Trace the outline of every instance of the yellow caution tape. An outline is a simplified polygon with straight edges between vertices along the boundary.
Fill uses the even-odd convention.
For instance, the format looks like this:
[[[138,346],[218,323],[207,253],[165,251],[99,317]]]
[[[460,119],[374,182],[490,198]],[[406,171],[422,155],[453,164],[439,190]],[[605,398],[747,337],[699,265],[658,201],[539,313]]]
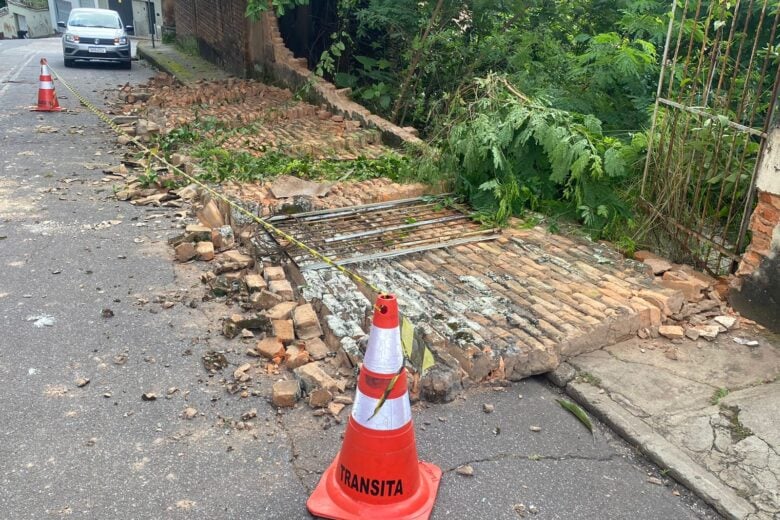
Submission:
[[[196,178],[188,174],[180,168],[169,163],[165,157],[156,149],[151,149],[135,137],[128,134],[106,114],[83,96],[55,71],[50,67],[52,75],[58,80],[86,107],[118,134],[126,137],[143,152],[156,159],[192,183],[197,185],[216,198],[224,202],[237,211],[246,216],[270,232],[297,246],[323,262],[338,270],[357,283],[365,286],[377,294],[381,294],[385,292],[355,272],[344,267],[326,255],[316,250],[233,201]],[[403,322],[406,326],[402,327],[402,342],[405,358],[409,359],[413,342],[414,326],[404,317]],[[432,354],[429,349],[425,348],[423,367],[423,372],[435,363]],[[388,396],[397,378],[392,379],[384,394]],[[411,334],[412,341],[404,341],[403,336]],[[384,401],[377,406],[374,414],[380,409]]]
[[[414,325],[405,317],[403,317],[401,323],[401,341],[404,355],[407,359],[411,358],[413,349],[414,331]]]
[[[406,359],[412,359],[414,344],[415,325],[407,318],[402,316],[401,321],[401,341],[404,355]],[[425,346],[421,367],[414,367],[420,370],[420,376],[424,375],[429,368],[435,365],[435,360],[431,351]]]
[[[310,247],[304,243],[229,199],[198,179],[188,174],[180,168],[171,164],[155,149],[151,149],[146,146],[135,137],[128,134],[107,115],[85,98],[57,73],[52,69],[52,74],[85,106],[89,109],[117,133],[126,137],[134,144],[145,153],[159,161],[192,183],[198,185],[213,196],[226,203],[231,207],[259,224],[265,229],[299,247],[318,259],[343,273],[357,283],[369,288],[376,293],[383,293],[379,288],[358,274],[340,265],[326,255]]]

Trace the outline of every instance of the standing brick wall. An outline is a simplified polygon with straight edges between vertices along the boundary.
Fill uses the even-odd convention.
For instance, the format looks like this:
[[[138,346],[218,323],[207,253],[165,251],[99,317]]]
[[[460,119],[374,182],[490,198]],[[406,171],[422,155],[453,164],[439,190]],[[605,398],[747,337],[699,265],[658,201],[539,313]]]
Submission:
[[[181,39],[194,38],[195,34],[195,4],[194,0],[175,0],[174,17],[175,21],[177,38]]]
[[[231,73],[241,77],[246,76],[249,69],[247,55],[247,28],[248,22],[244,16],[247,0],[176,0],[175,8],[176,32],[177,39],[184,47],[197,52],[205,58]]]
[[[401,128],[378,116],[351,100],[349,89],[338,89],[332,84],[314,75],[308,68],[308,59],[296,58],[286,46],[280,32],[276,16],[271,12],[264,13],[258,22],[252,22],[245,18],[246,0],[175,0],[176,37],[180,44],[237,76],[269,76],[293,90],[299,89],[305,85],[309,86],[309,95],[312,101],[348,118],[359,122],[365,127],[379,130],[385,143],[397,147],[405,143],[422,144],[413,127]]]
[[[750,221],[751,241],[747,251],[743,257],[738,274],[742,276],[751,275],[760,269],[765,260],[777,255],[780,243],[773,245],[773,241],[780,235],[780,195],[758,190],[758,203]]]

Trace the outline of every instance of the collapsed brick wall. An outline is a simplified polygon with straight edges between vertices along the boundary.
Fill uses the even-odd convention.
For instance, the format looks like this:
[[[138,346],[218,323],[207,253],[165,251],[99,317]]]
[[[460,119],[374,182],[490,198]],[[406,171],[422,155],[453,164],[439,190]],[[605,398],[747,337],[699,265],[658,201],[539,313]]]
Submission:
[[[176,35],[180,44],[186,48],[197,51],[200,55],[239,77],[247,76],[247,20],[244,15],[246,7],[246,0],[176,0],[175,5]]]
[[[385,143],[394,146],[400,146],[406,143],[421,144],[414,128],[401,128],[374,114],[349,98],[350,89],[338,89],[332,84],[313,74],[309,69],[306,58],[296,58],[286,46],[280,32],[277,17],[271,12],[265,12],[256,23],[245,18],[246,0],[176,0],[175,16],[176,20],[177,39],[182,46],[198,51],[200,55],[232,73],[242,77],[249,75],[272,78],[292,90],[297,90],[309,85],[308,93],[314,102],[325,105],[328,110],[360,123],[363,127],[378,129]]]
[[[294,90],[309,85],[311,95],[316,102],[326,105],[328,109],[353,120],[360,121],[363,126],[379,130],[385,143],[395,146],[399,146],[405,143],[417,144],[421,143],[414,128],[408,127],[401,128],[374,114],[349,98],[350,89],[337,89],[333,84],[318,77],[309,70],[307,58],[296,58],[290,50],[286,47],[279,28],[278,20],[273,13],[264,13],[261,22],[261,28],[266,45],[262,62],[255,62],[255,67],[263,74],[269,75]]]

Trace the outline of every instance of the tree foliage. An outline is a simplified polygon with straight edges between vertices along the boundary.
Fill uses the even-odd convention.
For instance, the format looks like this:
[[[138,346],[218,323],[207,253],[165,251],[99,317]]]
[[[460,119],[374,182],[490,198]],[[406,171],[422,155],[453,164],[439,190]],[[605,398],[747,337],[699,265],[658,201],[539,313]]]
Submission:
[[[641,155],[645,141],[641,136],[627,143],[603,134],[601,122],[593,116],[557,109],[527,97],[515,89],[504,77],[491,75],[477,82],[467,109],[469,115],[453,126],[443,146],[444,156],[448,158],[447,168],[461,172],[457,178],[461,188],[479,210],[489,213],[498,224],[504,223],[509,216],[520,212],[526,207],[538,208],[548,201],[562,201],[574,208],[585,225],[594,229],[604,229],[631,219],[627,204],[614,194],[614,185],[627,178]]]
[[[328,0],[337,3],[338,29],[332,34],[330,47],[324,52],[316,71],[342,87],[350,87],[356,100],[398,124],[415,126],[427,140],[441,149],[439,168],[453,173],[459,188],[480,209],[500,223],[527,207],[565,209],[594,230],[604,230],[631,222],[630,204],[621,198],[639,164],[657,79],[659,56],[668,23],[669,2],[658,0],[522,0]],[[255,16],[271,6],[281,14],[308,0],[249,0],[247,13]]]

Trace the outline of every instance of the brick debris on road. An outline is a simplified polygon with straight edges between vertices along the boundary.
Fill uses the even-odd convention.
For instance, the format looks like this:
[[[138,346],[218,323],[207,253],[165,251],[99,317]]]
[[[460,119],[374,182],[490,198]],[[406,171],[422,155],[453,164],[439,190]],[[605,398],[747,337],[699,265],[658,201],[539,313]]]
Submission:
[[[40,56],[57,54],[59,40],[0,41],[0,75],[16,81],[2,86],[0,248],[5,276],[0,287],[3,332],[0,366],[4,388],[0,484],[0,516],[19,519],[47,516],[169,518],[307,518],[305,500],[340,446],[344,422],[350,411],[365,328],[366,296],[329,271],[298,269],[284,253],[269,254],[269,242],[257,228],[193,185],[171,188],[137,182],[142,171],[168,167],[140,159],[92,114],[58,87],[63,114],[29,113]],[[701,327],[736,325],[711,284],[662,287],[641,264],[620,258],[607,247],[533,230],[507,232],[498,239],[357,265],[353,268],[406,300],[405,313],[428,339],[436,361],[429,378],[411,378],[419,453],[445,471],[433,518],[711,518],[718,514],[595,419],[593,434],[556,402],[564,393],[535,375],[555,369],[563,358],[574,357],[637,334],[655,342],[663,332],[682,342],[677,330],[662,329],[662,320],[677,320],[685,338]],[[196,96],[171,112],[153,100],[175,84],[141,64],[129,72],[96,65],[60,73],[94,103],[122,118],[136,136],[152,135],[188,121],[187,105],[204,101]],[[313,138],[345,129],[326,149],[353,159],[355,148],[378,146],[370,131],[343,121],[323,107],[291,106],[289,93],[254,82],[241,84],[248,99],[267,92],[250,121],[264,129],[255,138],[271,142],[281,119],[265,118],[268,111],[282,114]],[[374,180],[329,184],[321,195],[305,196],[307,212],[421,197],[428,188]],[[272,182],[227,185],[223,193],[269,217],[291,202]],[[226,119],[234,120],[236,80],[203,85],[200,91],[228,107]],[[546,299],[548,286],[568,295],[562,307]],[[687,282],[692,274],[668,268],[666,282]],[[184,156],[178,165],[194,172],[198,165]],[[587,341],[605,335],[603,344]]]

